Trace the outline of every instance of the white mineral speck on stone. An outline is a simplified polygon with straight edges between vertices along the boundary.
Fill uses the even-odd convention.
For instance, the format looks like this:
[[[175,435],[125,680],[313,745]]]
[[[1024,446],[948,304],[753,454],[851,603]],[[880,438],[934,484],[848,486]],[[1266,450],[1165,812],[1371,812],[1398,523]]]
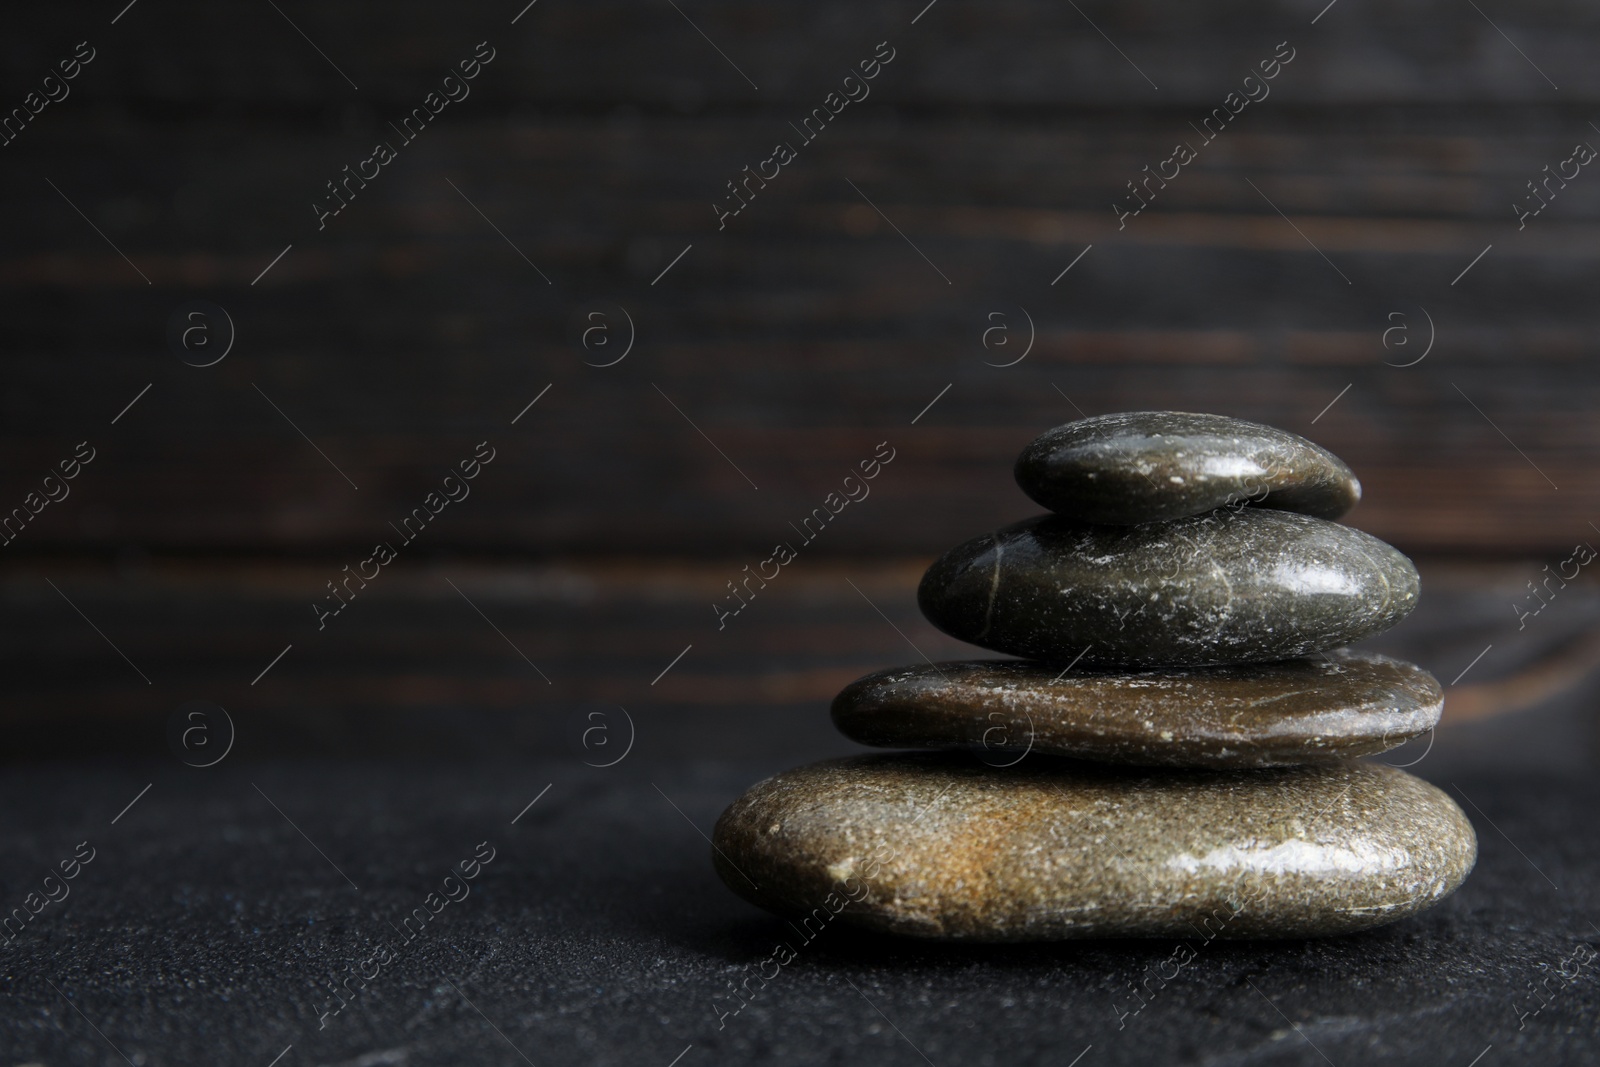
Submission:
[[[1344,872],[1371,876],[1382,870],[1403,869],[1409,859],[1403,851],[1384,848],[1372,842],[1356,840],[1347,846],[1319,844],[1293,838],[1269,847],[1242,847],[1232,844],[1213,849],[1200,858],[1184,852],[1167,860],[1167,866],[1193,872],[1203,868],[1226,870],[1241,868],[1276,874],[1300,873],[1317,874]]]

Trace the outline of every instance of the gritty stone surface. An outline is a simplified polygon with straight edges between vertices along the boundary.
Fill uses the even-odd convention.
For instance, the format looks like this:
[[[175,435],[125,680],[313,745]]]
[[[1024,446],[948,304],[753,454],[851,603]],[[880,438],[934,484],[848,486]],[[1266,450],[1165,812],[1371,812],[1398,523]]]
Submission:
[[[850,745],[824,723],[788,722],[786,755],[752,732],[776,732],[786,713],[763,704],[750,729],[728,729],[725,711],[705,726],[703,745],[746,745],[716,759],[683,758],[664,747],[673,708],[618,767],[588,768],[552,734],[546,757],[518,750],[500,727],[479,726],[500,748],[473,759],[226,761],[204,771],[161,760],[62,759],[7,767],[0,780],[0,891],[8,914],[85,838],[98,852],[61,903],[47,905],[6,948],[0,1038],[5,1064],[128,1066],[109,1044],[147,1067],[265,1067],[292,1042],[277,1067],[527,1067],[511,1042],[537,1065],[666,1065],[693,1043],[677,1067],[927,1066],[895,1028],[939,1067],[1065,1067],[1092,1042],[1077,1067],[1138,1067],[1205,1062],[1217,1067],[1465,1067],[1493,1043],[1477,1067],[1589,1064],[1600,1025],[1600,982],[1592,965],[1568,983],[1557,970],[1587,945],[1600,949],[1600,783],[1593,742],[1595,692],[1587,688],[1562,707],[1519,717],[1520,728],[1483,736],[1473,721],[1448,729],[1417,771],[1462,790],[1458,802],[1486,832],[1476,867],[1460,889],[1423,914],[1360,934],[1308,940],[1139,939],[997,944],[888,937],[834,922],[812,938],[724,889],[701,834],[746,786],[788,765],[845,753]],[[423,900],[445,871],[487,837],[499,851],[464,902],[447,906],[433,928],[323,1029],[317,1017],[330,980],[344,977]],[[257,783],[361,889],[355,891],[250,783]],[[456,731],[505,719],[452,710],[436,720]],[[1557,761],[1542,752],[1550,734],[1577,738]],[[1468,637],[1445,656],[1463,665],[1484,646]],[[770,964],[779,944],[800,954],[780,970]],[[109,822],[152,780],[155,786],[113,826]],[[512,826],[511,822],[548,782],[551,790]],[[1497,621],[1503,598],[1486,596],[1486,613]]]
[[[1046,431],[1025,447],[1015,466],[1018,485],[1039,504],[1059,514],[1083,522],[1120,525],[1172,519],[1202,514],[1219,507],[1256,505],[1334,520],[1358,503],[1362,488],[1352,471],[1330,452],[1295,434],[1272,427],[1220,415],[1154,411],[1102,415],[1070,423]]]
[[[1029,519],[959,545],[934,562],[921,581],[917,600],[926,618],[949,635],[989,649],[1062,665],[1121,666],[1195,665],[1271,661],[1327,651],[1385,631],[1406,616],[1418,602],[1419,580],[1410,560],[1389,545],[1362,532],[1324,520],[1282,511],[1247,508],[1140,526],[1093,526],[1047,515]]]
[[[782,773],[751,788],[723,814],[714,831],[714,864],[727,886],[759,906],[806,923],[838,923],[924,938],[986,941],[1035,941],[1095,937],[1301,937],[1356,932],[1413,915],[1454,891],[1476,862],[1476,837],[1463,812],[1439,789],[1395,768],[1351,762],[1279,770],[1138,772],[1038,757],[1003,772],[956,753],[872,755],[822,762]]]
[[[1437,724],[1443,705],[1443,691],[1431,674],[1411,664],[1377,654],[1342,650],[1323,656],[1253,665],[1111,673],[1066,672],[1027,661],[973,661],[915,665],[875,672],[849,685],[832,703],[832,719],[840,731],[857,742],[883,747],[975,749],[992,765],[1005,766],[1035,752],[1130,764],[1227,768],[1295,765],[1382,752],[1421,734]]]

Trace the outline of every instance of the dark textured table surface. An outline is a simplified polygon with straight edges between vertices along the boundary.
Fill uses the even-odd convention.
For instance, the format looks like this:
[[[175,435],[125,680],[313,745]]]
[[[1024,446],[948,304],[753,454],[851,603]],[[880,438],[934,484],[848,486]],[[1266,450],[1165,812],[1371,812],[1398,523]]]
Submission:
[[[956,948],[879,939],[831,927],[806,945],[790,926],[739,901],[714,878],[704,837],[721,808],[752,781],[826,748],[762,761],[652,761],[647,755],[599,770],[574,757],[529,764],[377,766],[344,762],[225,763],[207,770],[144,764],[48,764],[5,773],[1,879],[7,908],[21,904],[59,861],[94,849],[63,901],[47,904],[4,949],[0,1043],[7,1064],[272,1064],[491,1064],[924,1063],[936,1064],[1353,1063],[1588,1063],[1600,1012],[1593,948],[1600,945],[1596,812],[1600,789],[1587,769],[1485,768],[1471,753],[1439,745],[1419,766],[1460,800],[1480,833],[1480,863],[1463,888],[1429,913],[1365,935],[1306,942],[1199,942],[1193,962],[1147,983],[1143,1010],[1131,989],[1175,953],[1169,941]],[[411,940],[399,928],[458,862],[493,850],[493,860]],[[727,987],[755,972],[780,940],[799,953],[736,1014]],[[349,979],[344,1006],[326,988],[356,970],[371,980]]]
[[[727,987],[751,977],[793,929],[742,902],[717,882],[703,835],[743,788],[785,767],[858,750],[831,730],[825,703],[851,677],[913,656],[907,642],[937,658],[973,652],[931,630],[913,606],[918,565],[813,566],[721,633],[706,623],[705,601],[725,570],[477,570],[441,562],[380,591],[341,632],[300,632],[302,572],[54,571],[55,580],[128,656],[125,661],[35,576],[17,573],[0,585],[10,723],[0,777],[0,916],[43,904],[14,938],[0,934],[0,1064],[273,1064],[588,1064],[881,1063],[984,1064],[1310,1063],[1531,1064],[1591,1062],[1600,1006],[1600,899],[1594,626],[1600,599],[1578,584],[1522,630],[1507,607],[1536,565],[1475,569],[1425,564],[1423,605],[1375,646],[1431,668],[1448,687],[1444,725],[1385,757],[1449,789],[1479,830],[1479,865],[1459,892],[1425,915],[1364,936],[1310,942],[1208,943],[1174,976],[1169,941],[951,948],[866,937],[829,927],[733,1016]],[[174,710],[200,698],[227,706],[238,742],[215,767],[203,746],[164,748]],[[484,841],[495,859],[411,941],[398,929]],[[42,904],[49,871],[93,849],[62,901]],[[342,1009],[326,986],[350,978],[352,967],[370,978]],[[450,574],[501,632],[472,612],[440,574]],[[253,686],[267,660],[292,637],[295,649]]]

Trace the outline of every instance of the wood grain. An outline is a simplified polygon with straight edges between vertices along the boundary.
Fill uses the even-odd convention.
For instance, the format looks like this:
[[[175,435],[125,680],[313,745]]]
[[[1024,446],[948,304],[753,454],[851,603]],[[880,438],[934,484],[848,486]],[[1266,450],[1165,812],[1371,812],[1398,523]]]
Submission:
[[[1368,490],[1352,521],[1407,550],[1499,554],[1560,551],[1592,533],[1600,315],[1600,179],[1583,174],[1519,231],[1511,203],[1590,130],[1586,102],[1600,98],[1600,15],[1570,2],[1489,14],[1561,88],[1559,94],[1471,7],[1405,2],[1378,12],[1340,3],[1311,26],[1312,4],[1003,4],[894,7],[694,4],[683,9],[761,88],[754,91],[672,6],[536,4],[512,27],[518,5],[407,3],[374,13],[359,6],[284,11],[361,87],[356,90],[272,8],[179,10],[139,3],[116,23],[50,8],[6,37],[0,88],[13,101],[85,36],[100,53],[5,152],[0,339],[0,509],[14,507],[80,439],[101,450],[68,499],[40,514],[5,554],[123,550],[320,554],[367,550],[481,439],[501,449],[471,497],[428,530],[430,552],[719,556],[767,551],[882,440],[899,450],[872,493],[812,546],[823,556],[927,554],[1035,509],[1010,484],[1010,461],[1035,432],[1081,415],[1152,407],[1225,412],[1303,432],[1348,460]],[[498,42],[495,63],[322,231],[311,202],[483,38]],[[851,106],[720,231],[711,205],[873,46],[888,37],[899,50],[864,103]],[[1111,204],[1284,38],[1299,50],[1266,101],[1252,105],[1123,229]],[[238,324],[238,345],[221,365],[196,370],[166,350],[168,316],[193,297],[221,303]],[[626,361],[601,369],[579,343],[590,310],[630,314],[638,337]],[[1156,92],[1084,19],[1085,14],[1161,86]],[[982,345],[1001,314],[1011,347]],[[1409,345],[1383,346],[1398,321]]]

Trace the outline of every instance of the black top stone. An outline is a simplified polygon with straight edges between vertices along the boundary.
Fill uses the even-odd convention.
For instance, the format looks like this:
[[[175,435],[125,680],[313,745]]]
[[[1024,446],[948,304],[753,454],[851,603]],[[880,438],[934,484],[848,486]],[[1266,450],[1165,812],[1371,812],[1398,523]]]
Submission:
[[[1123,525],[1196,516],[1219,507],[1255,505],[1333,519],[1345,513],[1360,500],[1360,485],[1352,471],[1334,455],[1299,436],[1270,426],[1217,415],[1159,411],[1121,413],[1088,418],[1050,429],[1033,440],[1020,454],[1014,473],[1019,486],[1039,504],[1063,516],[1090,523]]]
[[[1029,519],[955,547],[930,566],[919,587],[919,607],[933,624],[952,636],[992,650],[1059,664],[1148,667],[1269,661],[1327,651],[1388,630],[1414,609],[1420,588],[1415,568],[1403,554],[1368,534],[1324,520],[1281,511],[1247,508],[1236,511],[1220,509],[1199,517],[1135,526],[1095,526],[1046,515]]]

